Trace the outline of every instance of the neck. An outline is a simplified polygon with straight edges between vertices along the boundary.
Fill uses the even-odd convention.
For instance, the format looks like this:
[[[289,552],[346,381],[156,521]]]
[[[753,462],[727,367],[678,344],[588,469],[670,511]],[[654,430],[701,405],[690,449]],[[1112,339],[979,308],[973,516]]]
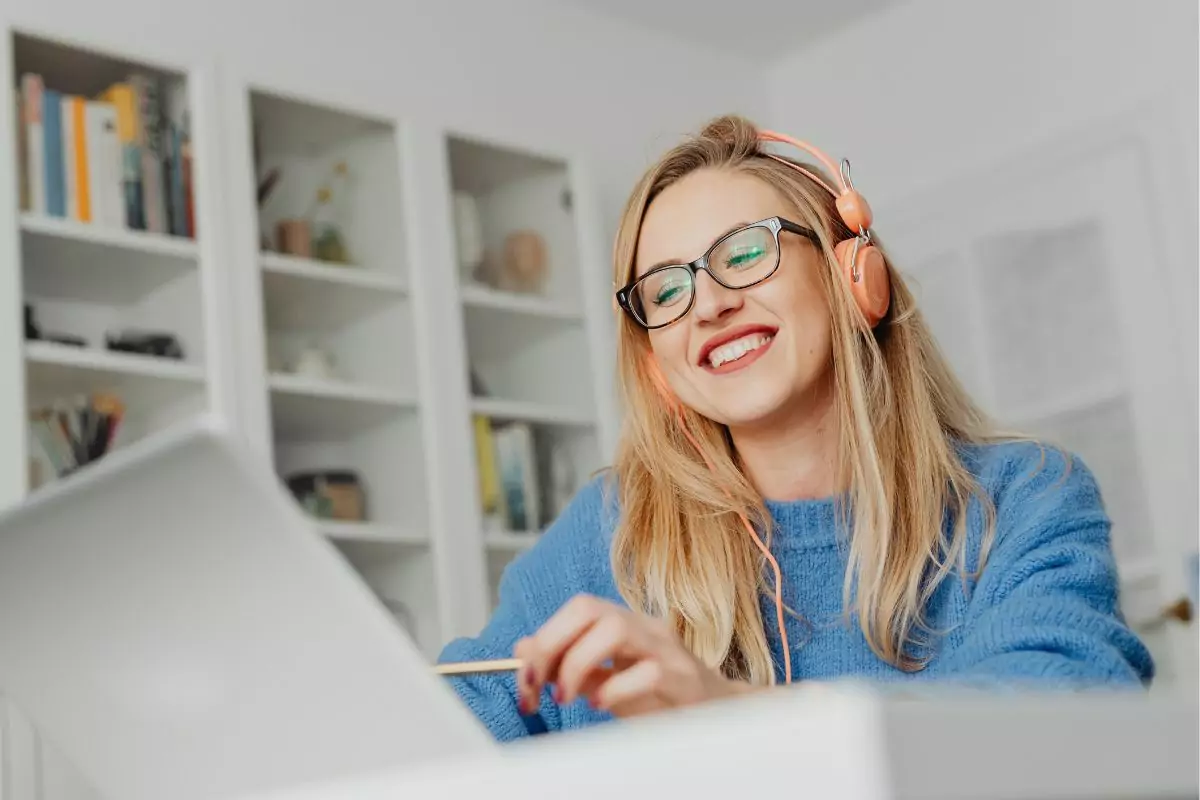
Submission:
[[[832,375],[829,380],[810,397],[799,400],[780,419],[747,428],[730,429],[731,438],[749,479],[765,499],[779,501],[825,498],[841,490],[838,472],[839,423],[835,408]]]

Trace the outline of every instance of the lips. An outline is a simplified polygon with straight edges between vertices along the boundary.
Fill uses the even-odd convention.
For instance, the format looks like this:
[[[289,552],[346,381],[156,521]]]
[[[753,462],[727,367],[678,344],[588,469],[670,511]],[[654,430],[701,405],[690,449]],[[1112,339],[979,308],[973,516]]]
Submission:
[[[761,324],[749,324],[736,327],[715,335],[705,342],[698,355],[697,365],[707,368],[712,368],[709,359],[713,350],[730,342],[752,335],[764,335],[772,337],[777,333],[777,327]]]

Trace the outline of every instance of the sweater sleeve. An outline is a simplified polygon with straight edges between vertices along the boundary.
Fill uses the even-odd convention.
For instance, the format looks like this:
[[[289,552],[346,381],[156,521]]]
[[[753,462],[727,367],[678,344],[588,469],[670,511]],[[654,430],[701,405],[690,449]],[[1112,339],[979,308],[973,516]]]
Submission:
[[[1005,485],[997,498],[995,538],[982,574],[971,598],[960,643],[942,666],[950,680],[977,685],[1072,689],[1103,686],[1136,688],[1151,683],[1155,668],[1148,649],[1125,623],[1119,604],[1119,584],[1110,538],[1111,524],[1094,476],[1079,458],[1053,448],[1026,444],[1021,451],[1032,456],[1005,462],[1000,482]]]
[[[499,603],[485,627],[477,636],[458,638],[447,644],[438,658],[439,663],[511,658],[515,643],[534,629],[521,574],[523,564],[519,559],[507,566],[502,575],[499,587]],[[479,675],[450,676],[446,678],[471,711],[484,723],[498,741],[507,742],[548,730],[556,718],[547,719],[548,714],[524,716],[520,713],[517,701],[516,677],[514,673],[505,672]]]
[[[497,606],[479,635],[454,639],[441,651],[439,662],[503,659],[511,657],[516,641],[535,632],[569,597],[578,592],[602,593],[611,580],[607,576],[607,533],[611,530],[612,518],[606,511],[603,478],[596,478],[580,489],[557,519],[539,536],[537,544],[509,563],[500,578]],[[515,673],[492,674],[447,677],[459,696],[500,742],[504,742],[562,728],[561,710],[553,701],[549,687],[543,690],[538,714],[526,716],[519,714]]]

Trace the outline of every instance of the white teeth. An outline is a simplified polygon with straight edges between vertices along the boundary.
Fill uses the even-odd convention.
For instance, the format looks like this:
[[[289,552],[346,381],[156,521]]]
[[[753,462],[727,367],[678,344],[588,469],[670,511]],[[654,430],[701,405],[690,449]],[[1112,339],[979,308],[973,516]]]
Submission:
[[[719,367],[724,364],[738,359],[770,342],[773,337],[767,334],[756,333],[745,336],[716,348],[709,353],[708,360],[712,367]]]

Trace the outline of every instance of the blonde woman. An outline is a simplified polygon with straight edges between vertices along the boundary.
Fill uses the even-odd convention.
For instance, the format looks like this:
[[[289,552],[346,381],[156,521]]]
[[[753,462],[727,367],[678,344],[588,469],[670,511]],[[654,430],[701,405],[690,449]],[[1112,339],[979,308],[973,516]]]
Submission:
[[[525,665],[518,673],[449,678],[463,699],[500,740],[717,699],[780,683],[845,678],[877,682],[942,681],[982,686],[1061,688],[1148,685],[1155,670],[1148,651],[1122,621],[1106,513],[1096,483],[1084,463],[1059,449],[998,435],[954,378],[911,296],[874,235],[870,209],[841,166],[803,143],[757,130],[744,119],[726,116],[675,148],[650,168],[630,196],[615,242],[614,287],[619,313],[619,374],[627,419],[613,467],[582,490],[534,548],[505,570],[498,609],[481,634],[449,643],[441,661],[518,657]]]

